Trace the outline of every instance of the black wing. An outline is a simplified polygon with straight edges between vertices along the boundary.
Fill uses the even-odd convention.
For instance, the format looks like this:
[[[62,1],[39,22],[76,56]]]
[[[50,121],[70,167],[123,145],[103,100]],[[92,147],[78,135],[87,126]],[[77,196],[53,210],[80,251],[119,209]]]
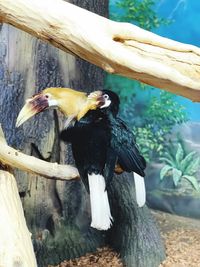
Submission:
[[[132,132],[123,121],[119,118],[113,118],[111,122],[111,146],[114,150],[116,153],[118,157],[118,163],[124,171],[130,172],[133,171],[142,176],[144,176],[145,175],[144,170],[146,167],[146,162],[142,155],[140,153],[137,147],[136,143],[135,138]]]

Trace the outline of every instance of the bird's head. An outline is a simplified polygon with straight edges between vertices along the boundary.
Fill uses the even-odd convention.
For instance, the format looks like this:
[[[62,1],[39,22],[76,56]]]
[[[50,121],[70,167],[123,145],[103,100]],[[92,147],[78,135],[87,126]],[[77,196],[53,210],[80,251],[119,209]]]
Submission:
[[[90,94],[96,94],[94,93],[98,92],[99,95],[101,95],[101,101],[99,103],[98,107],[104,112],[111,112],[113,116],[115,116],[117,115],[119,111],[119,107],[120,101],[118,95],[112,91],[108,90],[103,90],[101,91],[96,91]],[[87,96],[90,97],[90,96],[91,95]]]
[[[53,108],[57,108],[67,117],[72,117],[75,119],[80,120],[89,110],[96,109],[101,106],[104,101],[103,95],[102,95],[101,91],[97,91],[92,94],[88,96],[85,92],[81,92],[68,88],[47,88],[39,93],[32,96],[31,98],[27,99],[25,104],[21,110],[17,118],[16,126],[18,127],[31,117],[51,107]]]

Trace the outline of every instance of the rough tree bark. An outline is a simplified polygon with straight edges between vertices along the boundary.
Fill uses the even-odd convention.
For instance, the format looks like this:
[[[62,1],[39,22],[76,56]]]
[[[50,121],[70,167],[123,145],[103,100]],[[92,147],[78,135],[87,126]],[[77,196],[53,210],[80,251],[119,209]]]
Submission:
[[[60,0],[36,0],[32,1],[28,0],[0,0],[0,19],[34,35],[56,46],[65,51],[71,52],[111,73],[120,74],[172,92],[186,97],[194,101],[200,101],[199,77],[200,67],[200,49],[194,46],[180,43],[159,36],[139,28],[131,24],[115,22]]]
[[[34,244],[39,266],[45,266],[49,263],[57,263],[66,258],[73,258],[95,249],[108,242],[120,252],[127,267],[132,267],[135,262],[137,267],[156,267],[164,257],[163,246],[153,220],[146,208],[138,210],[134,199],[133,176],[117,176],[113,181],[109,191],[112,204],[112,209],[115,221],[110,233],[103,233],[90,228],[89,200],[86,192],[80,181],[73,181],[65,182],[44,179],[33,174],[22,173],[17,171],[19,189],[28,225],[33,235]],[[69,55],[42,42],[25,33],[4,24],[0,31],[0,91],[1,95],[0,102],[0,118],[9,144],[27,153],[48,161],[64,163],[73,163],[70,148],[61,144],[58,138],[58,133],[64,123],[61,115],[54,111],[47,111],[31,120],[18,129],[14,128],[16,117],[25,99],[43,88],[53,86],[65,86],[89,91],[103,87],[104,73],[102,69]],[[73,3],[81,5],[96,12],[101,12],[102,15],[107,15],[107,0],[100,1],[96,0],[92,1],[92,5],[87,1],[74,1]]]

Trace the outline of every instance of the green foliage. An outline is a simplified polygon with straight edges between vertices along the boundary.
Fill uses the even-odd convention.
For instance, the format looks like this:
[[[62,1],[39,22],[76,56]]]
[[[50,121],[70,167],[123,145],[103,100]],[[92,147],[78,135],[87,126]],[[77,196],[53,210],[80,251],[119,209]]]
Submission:
[[[168,25],[170,22],[170,20],[158,17],[155,11],[154,12],[154,8],[156,1],[154,0],[120,0],[116,2],[116,6],[118,9],[118,13],[111,13],[110,16],[113,20],[134,23],[143,28],[147,30],[150,30],[154,28],[158,28],[161,25]]]
[[[143,155],[147,162],[149,162],[154,156],[155,158],[158,153],[158,155],[162,153],[164,146],[163,147],[163,142],[164,140],[162,136],[161,131],[157,131],[156,133],[153,133],[152,129],[152,125],[147,125],[144,127],[133,127],[133,131],[136,137],[136,142],[142,155]]]
[[[160,91],[159,96],[152,96],[147,108],[144,113],[146,120],[145,124],[148,123],[152,123],[153,125],[153,131],[157,131],[160,127],[162,131],[164,133],[168,133],[175,124],[184,122],[186,118],[186,114],[184,112],[184,107],[180,105],[177,101],[175,101],[176,96],[172,94],[165,91]]]
[[[166,136],[170,133],[172,129],[175,124],[179,124],[186,121],[187,117],[183,107],[175,100],[175,95],[164,91],[160,91],[159,95],[151,97],[149,102],[144,109],[142,114],[140,114],[141,118],[142,118],[141,122],[141,126],[137,127],[137,126],[133,127],[133,130],[136,137],[136,141],[138,145],[141,152],[147,161],[147,162],[154,158],[162,156],[166,145]]]
[[[175,153],[174,154],[172,149],[169,149],[161,159],[161,161],[167,164],[161,169],[160,174],[160,180],[162,181],[165,177],[169,176],[172,177],[174,185],[176,187],[180,184],[183,179],[187,180],[193,187],[195,190],[200,191],[200,187],[198,182],[195,176],[196,173],[200,167],[200,157],[196,155],[198,154],[195,152],[191,152],[187,154],[186,153],[181,143],[178,143],[177,149]]]

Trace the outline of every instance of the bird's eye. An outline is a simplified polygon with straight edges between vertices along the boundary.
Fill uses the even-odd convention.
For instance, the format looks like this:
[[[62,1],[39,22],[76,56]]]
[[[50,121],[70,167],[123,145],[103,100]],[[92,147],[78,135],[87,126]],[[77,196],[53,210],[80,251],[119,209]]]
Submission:
[[[45,98],[47,98],[48,100],[49,96],[48,94],[47,94],[45,94]]]
[[[108,100],[109,98],[110,97],[106,94],[103,95],[103,96],[105,100]]]

